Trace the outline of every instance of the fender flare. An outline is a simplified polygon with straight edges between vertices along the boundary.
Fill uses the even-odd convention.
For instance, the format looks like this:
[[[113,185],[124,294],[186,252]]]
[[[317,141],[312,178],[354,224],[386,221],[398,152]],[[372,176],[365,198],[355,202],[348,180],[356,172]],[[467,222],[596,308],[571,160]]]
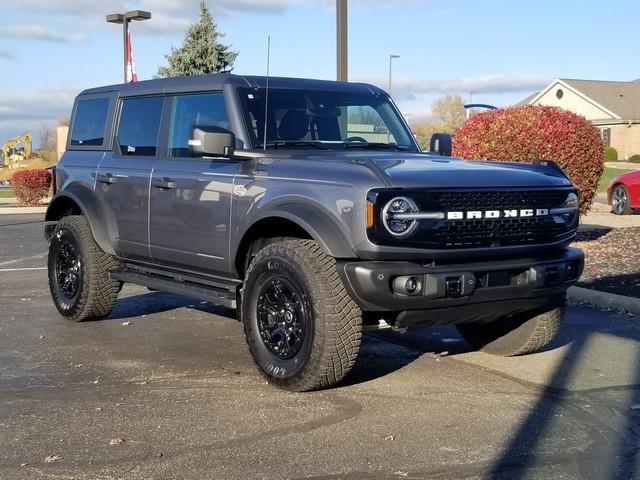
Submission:
[[[252,226],[262,220],[273,217],[286,219],[296,224],[307,232],[320,246],[325,253],[336,258],[351,258],[355,256],[352,245],[349,241],[349,235],[344,226],[334,219],[328,214],[310,206],[299,204],[280,204],[276,208],[265,211],[253,220],[242,233],[241,238],[243,239]],[[242,241],[236,243],[232,258],[238,254],[238,248]]]
[[[114,242],[117,237],[117,223],[111,214],[104,212],[107,210],[102,207],[93,190],[81,185],[72,185],[60,191],[54,196],[49,205],[46,212],[45,217],[45,222],[55,222],[61,218],[56,211],[65,200],[69,200],[76,204],[88,221],[95,241],[104,252],[111,255],[116,255],[114,247]]]

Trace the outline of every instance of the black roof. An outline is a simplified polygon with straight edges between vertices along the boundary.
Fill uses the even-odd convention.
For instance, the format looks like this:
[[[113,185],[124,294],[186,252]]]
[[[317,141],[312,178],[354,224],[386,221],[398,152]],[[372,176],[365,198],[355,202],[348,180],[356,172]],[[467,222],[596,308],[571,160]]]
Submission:
[[[83,91],[80,95],[85,95],[118,91],[121,96],[141,95],[156,93],[172,93],[207,90],[212,89],[221,89],[226,85],[255,88],[265,87],[268,78],[264,76],[249,76],[229,74],[213,74],[209,75],[200,75],[164,78],[92,88]],[[334,90],[368,93],[385,93],[381,89],[375,86],[363,83],[354,83],[323,80],[280,77],[269,77],[269,88],[311,89]]]

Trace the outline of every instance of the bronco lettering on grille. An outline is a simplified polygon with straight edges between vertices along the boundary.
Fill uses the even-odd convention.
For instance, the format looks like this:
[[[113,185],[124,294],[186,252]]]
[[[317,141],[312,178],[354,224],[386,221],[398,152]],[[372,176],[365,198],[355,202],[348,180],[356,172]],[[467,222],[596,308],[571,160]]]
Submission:
[[[545,216],[549,215],[549,209],[505,209],[503,210],[471,211],[456,211],[446,212],[446,216],[447,220],[461,220],[466,219],[470,220],[481,219],[520,218]]]

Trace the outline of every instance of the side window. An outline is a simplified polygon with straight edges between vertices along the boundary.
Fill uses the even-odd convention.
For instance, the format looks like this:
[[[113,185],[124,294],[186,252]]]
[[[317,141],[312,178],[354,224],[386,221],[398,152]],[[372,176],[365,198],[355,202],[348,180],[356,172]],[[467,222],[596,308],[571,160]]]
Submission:
[[[230,125],[224,102],[224,95],[219,93],[194,94],[175,96],[171,122],[171,131],[169,141],[169,151],[171,157],[193,157],[189,147],[189,141],[192,137],[193,130],[197,127],[210,127],[215,126],[229,129]]]
[[[100,146],[104,143],[104,139],[109,102],[109,98],[97,98],[99,99],[80,100],[77,105],[70,134],[70,145],[77,146]]]
[[[146,97],[142,98],[131,98],[123,100],[117,136],[122,155],[155,156],[157,152],[159,128],[161,119],[164,97]]]

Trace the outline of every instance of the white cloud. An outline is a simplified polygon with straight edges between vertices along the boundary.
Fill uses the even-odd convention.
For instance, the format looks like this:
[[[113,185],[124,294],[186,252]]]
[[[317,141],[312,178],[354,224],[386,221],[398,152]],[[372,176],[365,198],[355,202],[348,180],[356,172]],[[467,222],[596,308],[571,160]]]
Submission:
[[[86,35],[79,33],[75,33],[71,35],[62,34],[58,32],[39,25],[13,25],[15,26],[0,27],[0,37],[15,38],[25,38],[49,41],[58,42],[66,42],[81,43],[86,41],[87,39]]]
[[[431,79],[425,80],[397,78],[393,80],[393,89],[394,97],[403,100],[411,100],[421,95],[466,94],[470,92],[489,94],[498,94],[528,92],[539,90],[549,84],[550,78],[521,76],[491,75],[474,78],[446,79]],[[386,89],[388,85],[388,80],[380,78],[371,78],[358,80],[378,85]]]
[[[76,87],[63,87],[31,91],[16,91],[0,90],[0,143],[25,131],[30,131],[36,136],[43,125],[53,125],[58,118],[66,115],[70,115],[74,98],[83,89]]]

